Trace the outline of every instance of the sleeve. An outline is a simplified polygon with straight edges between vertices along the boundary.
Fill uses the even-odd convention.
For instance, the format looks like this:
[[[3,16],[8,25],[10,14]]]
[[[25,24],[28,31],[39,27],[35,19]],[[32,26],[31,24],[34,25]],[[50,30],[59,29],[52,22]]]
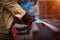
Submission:
[[[4,2],[2,1],[4,7],[10,11],[14,16],[20,19],[22,19],[22,18],[26,13],[24,9],[23,11],[23,9],[18,3],[14,1],[10,1]],[[4,0],[4,1],[5,1],[6,0]]]

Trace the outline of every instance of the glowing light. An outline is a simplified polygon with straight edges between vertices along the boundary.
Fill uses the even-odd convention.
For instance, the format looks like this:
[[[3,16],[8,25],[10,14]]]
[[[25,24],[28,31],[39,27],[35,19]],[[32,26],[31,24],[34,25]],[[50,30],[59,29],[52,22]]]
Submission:
[[[55,0],[59,2],[60,0]]]
[[[56,0],[57,3],[60,3],[60,0]]]

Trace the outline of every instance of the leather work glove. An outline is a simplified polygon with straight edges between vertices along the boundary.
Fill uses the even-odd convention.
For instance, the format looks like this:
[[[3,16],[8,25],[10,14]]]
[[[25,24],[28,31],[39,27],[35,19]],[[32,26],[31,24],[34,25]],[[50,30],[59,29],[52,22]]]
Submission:
[[[22,24],[31,25],[32,23],[35,19],[35,17],[33,16],[31,16],[26,13],[20,21],[18,18],[15,18],[15,23]]]
[[[22,20],[24,24],[31,25],[32,23],[35,19],[35,17],[33,16],[31,16],[26,13],[27,14],[23,16]]]

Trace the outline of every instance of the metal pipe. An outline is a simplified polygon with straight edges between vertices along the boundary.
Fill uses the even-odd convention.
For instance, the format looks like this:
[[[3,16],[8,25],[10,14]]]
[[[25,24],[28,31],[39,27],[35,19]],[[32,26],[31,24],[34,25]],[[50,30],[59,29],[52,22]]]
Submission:
[[[52,30],[55,31],[60,31],[57,27],[53,25],[43,21],[40,22],[44,24]]]

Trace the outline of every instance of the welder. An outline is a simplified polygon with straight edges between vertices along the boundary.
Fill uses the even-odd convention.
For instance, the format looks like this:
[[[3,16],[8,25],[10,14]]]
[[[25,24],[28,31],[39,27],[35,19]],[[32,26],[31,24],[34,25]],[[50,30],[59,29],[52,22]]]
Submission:
[[[24,19],[25,18],[27,19],[25,20],[30,20],[30,17],[26,18],[26,11],[18,4],[18,0],[0,0],[0,40],[8,40],[12,39],[8,36],[9,33],[11,28],[14,23],[15,19],[16,18],[20,20]],[[7,38],[9,37],[10,39]]]

